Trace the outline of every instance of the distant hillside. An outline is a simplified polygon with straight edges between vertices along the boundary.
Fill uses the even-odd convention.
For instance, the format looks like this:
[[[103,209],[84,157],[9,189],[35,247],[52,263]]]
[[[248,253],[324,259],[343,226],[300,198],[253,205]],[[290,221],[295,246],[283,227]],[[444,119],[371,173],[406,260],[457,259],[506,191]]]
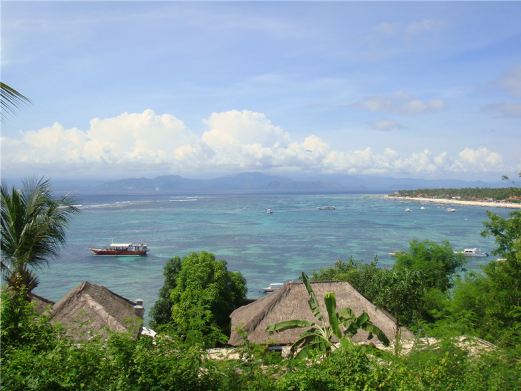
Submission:
[[[405,189],[416,189],[420,187],[440,188],[445,187],[487,187],[496,185],[483,182],[470,182],[458,180],[428,180],[409,178],[397,178],[366,176],[329,175],[309,176],[296,178],[268,175],[256,172],[251,172],[209,179],[195,179],[185,178],[177,175],[161,176],[154,178],[130,178],[106,182],[90,187],[87,192],[110,193],[134,193],[138,194],[151,193],[196,194],[222,194],[275,193],[313,193],[368,192],[383,193]]]

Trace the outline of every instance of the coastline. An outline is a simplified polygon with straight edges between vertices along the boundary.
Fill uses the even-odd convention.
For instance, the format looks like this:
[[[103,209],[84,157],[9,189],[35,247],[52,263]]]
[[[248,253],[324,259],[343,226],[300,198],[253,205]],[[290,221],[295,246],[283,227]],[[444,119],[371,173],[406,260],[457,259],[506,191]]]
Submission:
[[[521,209],[521,204],[513,203],[502,202],[484,201],[472,201],[449,199],[428,198],[420,197],[410,197],[400,196],[386,195],[385,198],[400,200],[434,203],[450,205],[459,205],[472,206],[502,208]]]

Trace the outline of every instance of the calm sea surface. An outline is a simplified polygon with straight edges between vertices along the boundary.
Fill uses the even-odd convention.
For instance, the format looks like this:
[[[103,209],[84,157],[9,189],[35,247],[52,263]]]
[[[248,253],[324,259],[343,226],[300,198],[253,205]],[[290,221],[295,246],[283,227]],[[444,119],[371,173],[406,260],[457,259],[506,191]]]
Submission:
[[[386,254],[391,251],[406,248],[410,239],[448,240],[457,249],[476,247],[489,252],[493,247],[493,239],[480,237],[487,208],[456,206],[456,213],[448,213],[445,206],[427,204],[422,211],[419,203],[385,199],[382,195],[349,194],[345,195],[238,195],[216,196],[79,196],[81,213],[74,217],[68,231],[67,242],[58,259],[53,260],[39,272],[40,285],[35,292],[52,300],[58,300],[70,289],[85,280],[101,284],[130,299],[143,298],[147,309],[154,303],[163,281],[162,271],[164,263],[172,256],[183,256],[194,251],[207,250],[226,260],[230,270],[240,271],[247,280],[250,298],[261,295],[260,290],[272,282],[280,282],[298,277],[301,271],[309,272],[331,265],[338,259],[346,259],[351,256],[369,263],[377,255],[381,265],[392,265],[394,259]],[[90,255],[89,247],[104,246],[112,242],[145,241],[151,250],[147,257],[97,257]],[[469,269],[477,268],[493,258],[469,258]],[[316,208],[323,205],[335,205],[335,211],[321,211]],[[491,208],[493,212],[503,216],[508,216],[508,210]],[[266,214],[267,207],[273,209],[273,214]],[[411,208],[412,212],[405,212],[405,208]]]

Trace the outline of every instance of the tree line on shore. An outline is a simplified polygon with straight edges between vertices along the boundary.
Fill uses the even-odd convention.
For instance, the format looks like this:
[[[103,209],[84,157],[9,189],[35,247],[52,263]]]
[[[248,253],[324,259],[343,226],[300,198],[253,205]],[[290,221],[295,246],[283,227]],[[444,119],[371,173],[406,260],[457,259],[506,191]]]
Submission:
[[[521,187],[506,187],[504,188],[450,188],[428,189],[404,190],[398,191],[395,195],[403,197],[416,197],[446,199],[458,199],[468,201],[499,201],[506,202],[521,203]]]
[[[393,268],[381,268],[376,259],[369,263],[349,258],[312,274],[311,281],[337,280],[347,281],[375,304],[391,313],[400,325],[406,326],[418,336],[438,337],[441,342],[434,346],[415,349],[409,356],[365,349],[340,336],[340,347],[325,354],[320,350],[303,358],[284,359],[264,346],[254,345],[246,339],[239,349],[240,360],[215,360],[208,358],[207,348],[224,345],[230,332],[229,313],[246,302],[246,281],[240,273],[228,271],[226,262],[207,252],[192,253],[183,258],[175,257],[167,262],[164,270],[165,282],[152,312],[152,323],[159,333],[156,338],[142,337],[136,340],[125,334],[114,334],[107,340],[95,337],[81,345],[68,340],[59,326],[52,325],[46,317],[36,313],[27,298],[36,277],[34,267],[49,259],[65,239],[64,232],[68,219],[75,211],[63,200],[53,198],[48,185],[41,187],[38,182],[19,191],[2,188],[2,269],[6,285],[2,290],[0,363],[2,388],[16,390],[48,390],[73,389],[106,390],[356,390],[367,389],[418,390],[491,390],[520,389],[521,382],[521,211],[512,212],[507,219],[489,212],[483,233],[496,239],[495,253],[502,261],[491,261],[481,272],[463,272],[464,258],[454,253],[448,242],[412,241],[407,251],[399,254]],[[492,350],[475,355],[456,344],[452,338],[461,335],[479,337],[496,344]],[[45,190],[37,208],[29,207],[39,192]],[[30,227],[38,235],[23,236]],[[58,210],[60,219],[51,219]]]

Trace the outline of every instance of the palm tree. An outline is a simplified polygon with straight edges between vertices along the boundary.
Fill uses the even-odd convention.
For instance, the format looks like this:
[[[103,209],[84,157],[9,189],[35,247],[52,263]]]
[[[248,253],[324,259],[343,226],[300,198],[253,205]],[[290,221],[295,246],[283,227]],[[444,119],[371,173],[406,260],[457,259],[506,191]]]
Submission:
[[[19,290],[25,287],[29,292],[38,285],[38,279],[33,270],[46,264],[50,258],[57,256],[60,247],[65,241],[65,229],[69,222],[72,215],[78,212],[77,208],[73,206],[73,200],[69,195],[59,198],[54,198],[51,193],[49,181],[43,178],[38,180],[25,180],[21,191],[13,188],[9,191],[6,185],[1,184],[1,268],[3,276],[9,287]]]
[[[303,357],[307,357],[311,351],[317,350],[327,355],[333,350],[334,337],[339,340],[349,340],[361,329],[369,332],[368,339],[372,339],[374,334],[385,346],[389,346],[389,340],[382,330],[373,324],[370,320],[368,314],[364,312],[357,317],[350,308],[343,308],[337,311],[336,304],[336,300],[334,292],[329,292],[325,294],[324,300],[326,307],[329,323],[330,324],[326,325],[315,294],[309,282],[308,276],[302,272],[302,279],[309,295],[308,304],[313,314],[319,322],[313,322],[305,320],[292,320],[284,321],[268,326],[266,331],[271,334],[289,329],[308,327],[293,344],[290,349],[291,355],[295,356],[295,352],[297,358]]]
[[[0,103],[1,119],[4,120],[6,116],[13,113],[14,111],[20,104],[30,102],[29,98],[28,98],[13,88],[6,84],[0,81]]]

